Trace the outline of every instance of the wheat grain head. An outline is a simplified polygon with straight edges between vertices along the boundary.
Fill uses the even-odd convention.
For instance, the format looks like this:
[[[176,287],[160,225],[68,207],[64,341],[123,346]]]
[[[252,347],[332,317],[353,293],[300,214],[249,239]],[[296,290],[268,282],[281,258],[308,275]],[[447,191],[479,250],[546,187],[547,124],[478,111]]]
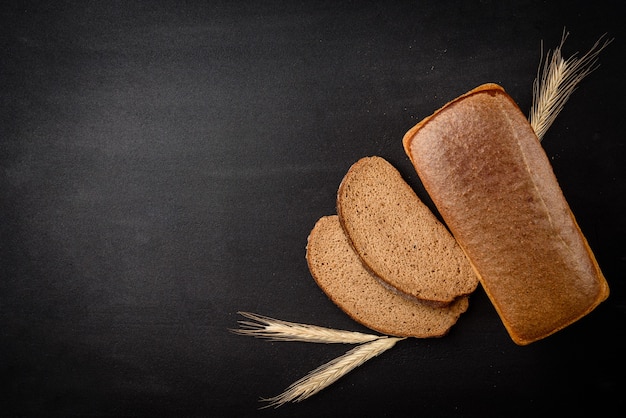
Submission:
[[[362,364],[376,356],[391,348],[399,341],[406,338],[394,337],[382,337],[375,340],[358,346],[350,350],[345,354],[317,368],[291,385],[281,395],[261,400],[269,403],[265,407],[278,407],[289,402],[299,402],[310,397],[319,392]]]
[[[239,321],[241,329],[232,329],[231,332],[241,335],[253,336],[259,338],[263,338],[275,341],[298,341],[305,342],[328,343],[358,344],[372,341],[381,338],[380,336],[357,332],[340,330],[311,325],[296,323],[275,319],[269,317],[247,312],[239,312],[239,314],[250,320],[248,321]]]
[[[578,58],[576,54],[565,60],[562,55],[562,48],[569,33],[564,31],[560,45],[552,52],[548,51],[545,62],[540,62],[537,75],[533,84],[533,101],[529,116],[529,121],[539,140],[541,140],[581,81],[598,67],[597,58],[600,52],[611,43],[613,39],[607,39],[604,34],[592,47],[587,53]]]

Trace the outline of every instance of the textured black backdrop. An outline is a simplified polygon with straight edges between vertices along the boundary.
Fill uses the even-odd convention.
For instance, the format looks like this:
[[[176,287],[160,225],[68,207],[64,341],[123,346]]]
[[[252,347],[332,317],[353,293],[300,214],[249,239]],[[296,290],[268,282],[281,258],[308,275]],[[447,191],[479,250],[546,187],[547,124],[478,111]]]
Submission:
[[[625,330],[625,110],[623,12],[617,2],[501,1],[186,1],[103,1],[15,2],[0,7],[0,354],[1,416],[397,416],[506,417],[558,412],[562,415],[623,410]],[[349,166],[363,156],[380,155],[394,164],[425,201],[430,204],[401,146],[403,133],[452,98],[486,81],[502,84],[526,113],[541,51],[558,45],[564,26],[571,32],[564,49],[566,55],[587,50],[605,32],[616,39],[600,56],[601,67],[580,86],[543,142],[566,196],[613,290],[609,300],[581,321],[547,339],[523,348],[513,345],[481,288],[472,296],[470,309],[444,339],[405,340],[308,401],[260,412],[258,397],[275,395],[310,370],[348,350],[346,346],[268,342],[229,334],[243,310],[301,322],[366,332],[326,299],[309,275],[303,255],[307,236],[318,217],[333,213],[336,188]]]

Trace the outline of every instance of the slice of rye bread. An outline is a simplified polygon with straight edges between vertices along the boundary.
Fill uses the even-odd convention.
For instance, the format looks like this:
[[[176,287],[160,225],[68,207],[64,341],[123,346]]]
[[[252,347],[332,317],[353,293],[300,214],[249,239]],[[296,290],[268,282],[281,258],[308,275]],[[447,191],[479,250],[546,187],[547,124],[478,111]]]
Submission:
[[[308,238],[306,252],[306,257],[310,272],[318,285],[337,306],[357,322],[369,328],[387,335],[423,338],[444,336],[468,307],[468,297],[462,297],[446,307],[435,307],[410,299],[391,289],[366,270],[347,238],[337,216],[324,216],[317,221]]]
[[[366,267],[379,278],[400,291],[421,300],[428,301],[435,306],[443,306],[450,303],[460,296],[472,293],[478,285],[478,279],[463,251],[447,229],[418,197],[393,166],[380,156],[360,158],[349,170],[340,184],[337,199],[337,211],[342,226],[349,240]]]

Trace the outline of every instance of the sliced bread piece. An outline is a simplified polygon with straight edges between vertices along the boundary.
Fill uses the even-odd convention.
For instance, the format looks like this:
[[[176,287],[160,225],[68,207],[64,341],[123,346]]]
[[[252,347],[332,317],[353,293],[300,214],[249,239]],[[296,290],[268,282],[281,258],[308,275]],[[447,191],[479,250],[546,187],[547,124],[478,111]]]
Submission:
[[[337,199],[338,216],[349,240],[367,268],[378,277],[400,291],[419,299],[441,306],[448,304],[460,296],[469,294],[475,290],[478,284],[478,279],[464,253],[450,233],[419,198],[394,167],[383,158],[375,156],[362,158],[351,167],[340,184]]]
[[[543,338],[567,326],[590,312],[609,295],[609,289],[596,260],[563,195],[549,161],[526,117],[502,87],[487,83],[452,101],[408,131],[403,140],[404,147],[431,198],[476,270],[485,289],[513,340],[523,346]]]
[[[310,271],[317,284],[336,305],[357,322],[369,328],[387,335],[423,338],[444,336],[468,307],[468,297],[462,297],[446,307],[434,307],[408,298],[389,288],[366,270],[348,240],[337,216],[333,215],[320,218],[308,237],[306,252],[306,257]]]

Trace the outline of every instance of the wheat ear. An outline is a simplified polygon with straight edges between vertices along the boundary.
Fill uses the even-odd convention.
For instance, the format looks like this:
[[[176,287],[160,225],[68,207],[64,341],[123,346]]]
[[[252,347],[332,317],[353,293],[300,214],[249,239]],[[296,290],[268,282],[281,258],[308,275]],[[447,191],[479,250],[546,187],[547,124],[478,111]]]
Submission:
[[[289,322],[247,312],[240,312],[238,313],[251,321],[239,321],[241,329],[233,329],[231,332],[241,335],[253,336],[259,338],[264,338],[276,341],[296,341],[322,343],[333,343],[358,344],[372,341],[381,338],[380,336],[356,332],[339,330],[304,324]]]
[[[597,58],[600,52],[611,43],[613,39],[606,39],[604,34],[585,55],[579,58],[575,54],[567,60],[563,58],[561,50],[569,33],[564,31],[560,45],[552,53],[548,51],[545,62],[540,62],[536,79],[533,84],[533,102],[529,117],[530,122],[540,142],[543,137],[571,95],[583,79],[598,67]]]
[[[275,397],[261,400],[269,403],[264,407],[278,407],[288,402],[299,402],[319,392],[333,383],[354,369],[376,356],[391,348],[399,341],[406,338],[392,337],[380,337],[375,340],[358,346],[350,350],[345,354],[317,368],[301,379],[295,382],[291,385],[281,394]]]

